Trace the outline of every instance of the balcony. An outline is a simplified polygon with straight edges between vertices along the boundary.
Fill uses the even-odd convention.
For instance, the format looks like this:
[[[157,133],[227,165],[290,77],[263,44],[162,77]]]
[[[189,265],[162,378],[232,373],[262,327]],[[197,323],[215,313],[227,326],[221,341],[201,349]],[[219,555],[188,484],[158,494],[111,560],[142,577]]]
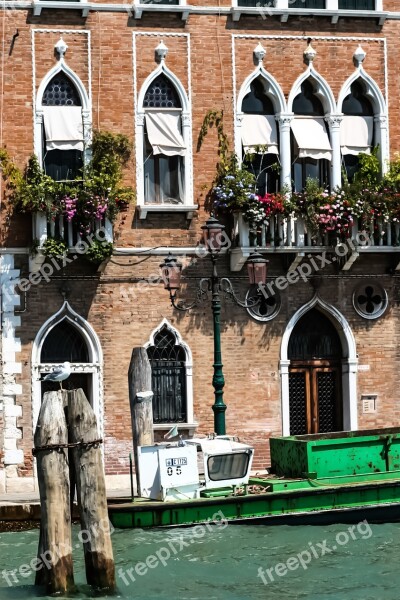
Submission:
[[[337,23],[339,18],[368,18],[378,19],[379,25],[383,24],[387,17],[387,13],[383,11],[383,0],[260,0],[233,0],[232,12],[234,21],[238,21],[242,15],[260,15],[264,18],[278,16],[280,17],[281,22],[287,22],[290,16],[314,16],[329,17],[332,23]]]
[[[230,251],[231,257],[231,271],[239,271],[255,248],[265,254],[288,254],[295,255],[290,270],[294,268],[294,264],[298,265],[306,254],[316,254],[326,251],[334,253],[340,240],[333,232],[324,234],[311,232],[305,218],[298,217],[294,218],[280,215],[273,216],[256,230],[252,229],[240,213],[235,213],[234,220],[232,246]],[[395,253],[400,254],[400,222],[386,222],[380,218],[371,219],[367,224],[360,218],[353,223],[350,237],[342,242],[348,249],[341,262],[341,270],[348,271],[361,254],[376,253]]]
[[[47,240],[51,238],[63,241],[66,245],[69,252],[77,251],[79,244],[85,242],[87,238],[79,233],[77,226],[73,221],[68,220],[65,215],[59,215],[54,220],[47,217],[46,213],[42,212],[37,212],[32,214],[32,236],[35,243],[37,243],[37,253],[29,258],[29,268],[30,272],[35,272],[39,271],[46,257],[43,251],[44,246]],[[104,232],[102,239],[108,242],[113,242],[113,227],[111,221],[106,217],[101,219],[94,219],[91,225],[91,230],[96,233],[100,230]]]

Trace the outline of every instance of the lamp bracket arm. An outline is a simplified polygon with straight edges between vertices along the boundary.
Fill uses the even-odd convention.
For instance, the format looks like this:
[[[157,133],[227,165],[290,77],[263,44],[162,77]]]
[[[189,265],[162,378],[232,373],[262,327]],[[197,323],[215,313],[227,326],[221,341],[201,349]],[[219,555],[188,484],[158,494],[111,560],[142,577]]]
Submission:
[[[197,286],[196,293],[196,298],[191,303],[187,304],[182,300],[177,300],[176,295],[176,291],[170,291],[170,295],[171,305],[177,310],[184,312],[189,310],[193,308],[203,302],[207,300],[208,293],[211,289],[211,280],[208,278],[202,278],[199,282]]]
[[[220,279],[220,286],[221,290],[225,295],[225,297],[229,297],[239,306],[246,309],[253,308],[259,305],[262,299],[262,295],[258,287],[256,294],[252,296],[246,300],[241,300],[236,294],[232,285],[231,281],[227,278],[224,277]]]

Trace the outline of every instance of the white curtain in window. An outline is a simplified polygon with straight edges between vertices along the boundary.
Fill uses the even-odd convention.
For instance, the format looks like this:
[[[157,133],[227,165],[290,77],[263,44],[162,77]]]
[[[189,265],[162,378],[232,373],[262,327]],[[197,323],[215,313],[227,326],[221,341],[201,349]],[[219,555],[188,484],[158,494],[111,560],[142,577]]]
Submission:
[[[77,106],[47,106],[43,108],[44,122],[46,141],[46,150],[48,151],[57,149],[62,150],[74,150],[83,151],[83,134],[82,111],[81,107]]]
[[[323,117],[316,117],[296,116],[292,121],[291,126],[298,148],[298,158],[312,158],[316,160],[321,159],[332,160],[332,149],[326,129]]]
[[[267,148],[266,153],[279,154],[278,145],[277,128],[275,118],[273,115],[260,115],[244,114],[242,121],[242,141],[245,152],[255,152],[255,147],[260,146],[266,146]]]
[[[340,128],[341,150],[343,155],[357,155],[362,152],[370,154],[373,136],[373,116],[358,116],[344,115]]]
[[[184,156],[186,152],[186,147],[180,129],[180,114],[175,111],[164,111],[162,112],[146,112],[145,116],[147,133],[149,141],[153,149],[153,155],[162,154],[168,156],[173,156],[177,155]]]

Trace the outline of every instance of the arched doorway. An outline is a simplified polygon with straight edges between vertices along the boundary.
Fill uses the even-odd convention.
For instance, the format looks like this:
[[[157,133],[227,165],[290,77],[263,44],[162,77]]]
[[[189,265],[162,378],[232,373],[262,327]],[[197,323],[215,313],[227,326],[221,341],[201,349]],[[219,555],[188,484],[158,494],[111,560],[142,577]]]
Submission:
[[[279,367],[281,382],[281,401],[282,435],[287,436],[291,434],[290,411],[290,401],[289,384],[291,361],[289,357],[289,347],[291,336],[298,322],[310,311],[315,308],[331,322],[339,337],[341,345],[341,384],[342,430],[354,430],[358,429],[357,392],[357,378],[358,360],[355,340],[350,326],[343,314],[335,307],[321,299],[316,293],[309,302],[299,308],[290,319],[282,338]],[[315,324],[311,323],[313,330]]]
[[[298,435],[343,430],[341,371],[342,347],[338,333],[330,320],[321,312],[314,307],[304,315],[296,324],[290,337],[288,349],[288,357],[290,361],[289,374],[289,395],[290,435]]]
[[[42,382],[43,376],[66,361],[71,363],[71,375],[63,384],[64,389],[82,387],[96,414],[100,438],[103,434],[103,357],[100,342],[94,330],[86,320],[73,310],[66,300],[59,311],[47,320],[39,330],[33,344],[32,353],[32,421],[33,431],[35,430],[41,404],[43,392],[59,388],[59,384],[50,382]]]

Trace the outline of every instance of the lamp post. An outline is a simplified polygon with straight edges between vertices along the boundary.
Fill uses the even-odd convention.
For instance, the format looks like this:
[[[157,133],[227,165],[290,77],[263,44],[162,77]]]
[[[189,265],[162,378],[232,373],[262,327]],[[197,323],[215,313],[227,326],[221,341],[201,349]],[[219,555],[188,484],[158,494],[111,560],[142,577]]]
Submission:
[[[197,289],[196,298],[190,305],[177,300],[176,295],[180,287],[182,265],[175,256],[169,255],[160,266],[165,288],[169,291],[172,306],[181,311],[186,311],[203,302],[209,297],[207,292],[211,292],[211,304],[213,319],[214,356],[212,384],[214,388],[215,401],[213,405],[214,417],[214,430],[217,435],[226,435],[225,418],[226,405],[223,398],[224,379],[221,346],[220,320],[221,308],[220,291],[232,298],[236,304],[244,308],[252,308],[258,305],[263,297],[260,287],[266,282],[268,260],[264,259],[259,253],[253,253],[247,261],[249,284],[255,288],[256,293],[246,301],[240,300],[236,295],[230,280],[225,277],[220,278],[217,271],[217,259],[222,246],[224,226],[217,221],[214,217],[210,217],[202,228],[207,252],[212,262],[212,275],[208,278],[202,278],[199,282]]]

